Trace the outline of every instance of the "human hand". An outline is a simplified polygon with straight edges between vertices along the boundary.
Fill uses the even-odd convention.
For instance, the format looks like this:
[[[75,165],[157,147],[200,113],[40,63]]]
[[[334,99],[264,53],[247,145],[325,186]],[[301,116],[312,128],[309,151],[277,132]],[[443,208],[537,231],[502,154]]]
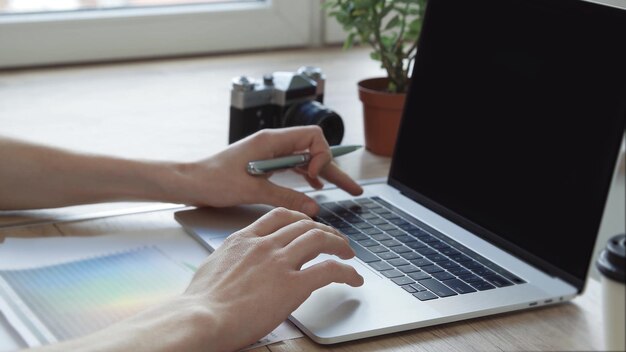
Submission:
[[[312,157],[307,167],[296,169],[314,189],[323,188],[321,177],[335,184],[352,195],[362,194],[362,188],[353,180],[333,163],[329,147],[319,126],[308,126],[279,129],[265,129],[230,146],[225,150],[207,159],[185,165],[180,169],[185,181],[183,186],[176,189],[177,202],[196,205],[204,205],[220,207],[242,204],[265,204],[284,207],[302,212],[311,216],[315,215],[320,208],[315,201],[304,194],[285,187],[281,187],[269,181],[269,176],[251,176],[245,171],[248,161],[265,159],[288,155],[299,152],[308,151]]]
[[[333,282],[344,283],[354,287],[363,285],[363,278],[350,266],[331,260],[316,264],[300,271],[302,265],[323,253],[335,255],[343,259],[349,259],[355,255],[346,238],[333,228],[313,221],[304,214],[278,207],[249,226],[229,236],[220,248],[215,251],[197,271],[191,283],[183,296],[190,297],[209,309],[212,322],[206,329],[205,341],[198,342],[211,350],[236,350],[255,342],[266,335],[283,321],[309,297],[312,292]]]

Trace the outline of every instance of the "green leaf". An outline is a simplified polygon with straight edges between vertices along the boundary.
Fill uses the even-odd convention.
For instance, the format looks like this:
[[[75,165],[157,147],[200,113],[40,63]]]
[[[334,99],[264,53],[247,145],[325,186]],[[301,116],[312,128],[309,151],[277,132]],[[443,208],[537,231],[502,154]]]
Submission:
[[[407,66],[416,51],[411,49],[419,36],[421,30],[423,16],[428,0],[324,0],[323,9],[342,26],[347,34],[344,44],[344,48],[348,48],[354,45],[357,40],[370,45],[375,50],[370,55],[371,59],[381,62],[381,67],[387,71],[388,77],[392,79],[394,83],[389,89],[405,89],[408,72]]]
[[[396,27],[401,25],[401,19],[399,15],[396,15],[389,21],[385,27],[385,30],[388,30]]]
[[[391,93],[397,93],[397,85],[393,82],[389,81],[387,90]]]
[[[354,33],[350,33],[344,42],[343,48],[344,50],[347,49],[351,48],[353,45],[354,39],[356,34]]]

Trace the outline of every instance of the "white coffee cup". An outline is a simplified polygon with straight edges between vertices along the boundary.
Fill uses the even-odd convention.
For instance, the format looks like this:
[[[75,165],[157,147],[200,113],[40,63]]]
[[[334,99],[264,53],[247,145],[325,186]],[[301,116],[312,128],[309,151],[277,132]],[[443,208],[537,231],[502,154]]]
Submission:
[[[626,235],[622,234],[613,237],[609,240],[606,247],[600,255],[596,263],[597,268],[602,275],[602,295],[605,349],[611,351],[626,351],[626,338],[625,334],[626,324],[626,311],[625,307],[626,295]]]

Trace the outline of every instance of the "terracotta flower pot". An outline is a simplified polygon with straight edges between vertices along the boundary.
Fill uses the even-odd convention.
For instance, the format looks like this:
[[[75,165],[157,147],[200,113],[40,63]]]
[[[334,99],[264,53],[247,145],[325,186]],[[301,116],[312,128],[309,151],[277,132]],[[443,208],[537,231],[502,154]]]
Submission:
[[[366,148],[375,154],[386,156],[391,156],[394,148],[403,108],[406,94],[389,93],[385,92],[388,82],[387,78],[372,78],[358,82],[359,97],[363,104],[364,119],[365,141]]]

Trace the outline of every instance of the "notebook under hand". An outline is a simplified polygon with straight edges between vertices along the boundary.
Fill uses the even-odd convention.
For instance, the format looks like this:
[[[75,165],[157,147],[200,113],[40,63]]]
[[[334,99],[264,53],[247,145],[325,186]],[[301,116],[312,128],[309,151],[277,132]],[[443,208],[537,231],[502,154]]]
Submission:
[[[367,185],[363,196],[354,198],[339,190],[327,190],[311,193],[323,207],[318,219],[334,226],[349,236],[358,257],[349,261],[366,280],[360,289],[334,283],[316,291],[289,318],[318,343],[333,343],[565,301],[582,292],[625,127],[626,101],[626,10],[575,0],[429,0],[410,88],[387,183]],[[200,209],[176,213],[176,219],[208,248],[216,248],[227,235],[246,225],[271,208],[250,206],[227,209]],[[324,254],[306,265],[330,258]]]

